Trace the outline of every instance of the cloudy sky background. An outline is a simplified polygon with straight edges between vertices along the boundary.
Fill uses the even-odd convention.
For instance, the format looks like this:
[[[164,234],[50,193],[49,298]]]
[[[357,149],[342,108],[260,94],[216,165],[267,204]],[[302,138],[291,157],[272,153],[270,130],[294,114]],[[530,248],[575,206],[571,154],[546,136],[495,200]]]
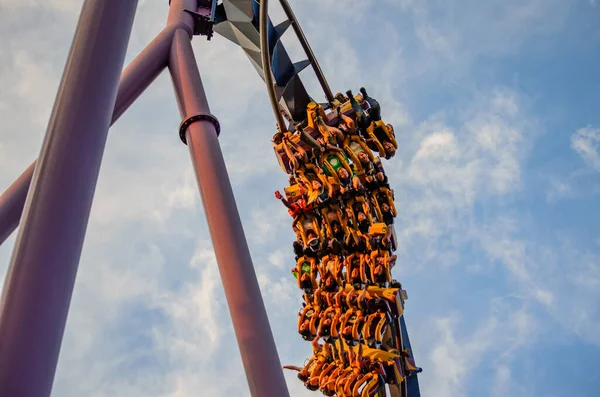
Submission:
[[[384,118],[396,127],[400,153],[384,165],[395,189],[399,214],[396,224],[400,244],[395,275],[408,291],[406,318],[418,366],[424,369],[420,377],[423,396],[596,396],[600,385],[600,218],[597,201],[600,194],[600,56],[600,11],[594,0],[420,0],[344,1],[296,0],[291,2],[335,92],[364,87],[381,102]],[[112,128],[106,148],[60,358],[53,394],[58,397],[92,396],[163,397],[249,395],[188,154],[177,133],[180,120],[168,74],[163,74]],[[293,265],[291,219],[272,193],[287,182],[271,150],[274,120],[264,85],[241,50],[218,35],[210,42],[197,37],[194,46],[212,111],[223,124],[220,139],[282,362],[301,365],[311,348],[295,333],[300,294],[289,271]],[[0,1],[0,189],[7,187],[38,155],[82,2],[71,0]],[[164,26],[168,2],[140,0],[126,61],[130,61]],[[15,235],[0,248],[0,277],[4,278]],[[286,376],[293,397],[312,396],[291,373]],[[283,40],[296,60],[300,60],[301,52],[290,31]],[[317,81],[308,70],[302,73],[312,93],[319,97]],[[281,20],[282,11],[272,2],[274,21]]]

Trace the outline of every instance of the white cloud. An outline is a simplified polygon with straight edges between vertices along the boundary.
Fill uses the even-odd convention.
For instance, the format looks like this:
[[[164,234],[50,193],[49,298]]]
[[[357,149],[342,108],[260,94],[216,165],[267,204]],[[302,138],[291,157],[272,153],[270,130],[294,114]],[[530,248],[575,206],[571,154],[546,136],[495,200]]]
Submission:
[[[459,112],[440,112],[419,125],[409,134],[404,134],[399,137],[400,161],[388,162],[385,166],[394,187],[397,200],[401,205],[398,223],[403,226],[396,229],[400,243],[399,255],[419,267],[456,264],[461,259],[460,252],[466,244],[474,238],[472,231],[477,227],[474,209],[475,204],[501,199],[522,190],[522,169],[520,164],[528,153],[531,142],[537,135],[537,123],[528,116],[526,99],[507,89],[498,88],[486,93],[477,93],[471,106]]]
[[[581,157],[587,165],[597,171],[600,171],[600,129],[587,126],[576,131],[571,137],[571,146]]]
[[[547,201],[551,203],[555,203],[560,200],[566,198],[574,198],[575,194],[572,187],[568,182],[562,181],[558,179],[554,179],[550,181],[550,185],[546,194]]]
[[[508,390],[510,390],[511,376],[511,368],[505,365],[502,365],[497,367],[496,369],[493,390],[493,396],[504,396],[508,394]]]
[[[600,296],[597,291],[597,286],[600,282],[599,257],[594,253],[577,247],[569,239],[564,237],[552,246],[548,246],[533,239],[521,236],[528,226],[513,219],[504,219],[491,229],[477,232],[482,247],[491,260],[504,266],[518,286],[521,296],[534,300],[555,319],[557,325],[574,334],[589,343],[599,346],[600,317],[598,316],[600,305]]]
[[[501,298],[492,302],[489,312],[485,313],[476,325],[462,320],[460,315],[451,313],[444,316],[431,318],[422,327],[431,331],[423,333],[419,332],[420,340],[417,344],[422,351],[427,351],[428,355],[421,358],[419,365],[427,367],[427,372],[423,372],[422,379],[431,379],[423,387],[423,395],[446,397],[467,395],[467,390],[472,378],[476,377],[478,372],[485,373],[492,368],[497,374],[494,384],[489,386],[490,394],[494,395],[494,389],[499,386],[510,392],[512,388],[509,382],[511,373],[506,371],[513,359],[517,349],[525,348],[531,342],[537,330],[525,301]]]

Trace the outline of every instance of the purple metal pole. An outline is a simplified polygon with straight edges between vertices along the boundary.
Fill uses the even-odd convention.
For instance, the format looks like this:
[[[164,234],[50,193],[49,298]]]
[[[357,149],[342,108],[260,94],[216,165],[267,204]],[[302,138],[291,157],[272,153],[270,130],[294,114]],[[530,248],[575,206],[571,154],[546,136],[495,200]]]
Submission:
[[[123,65],[138,0],[103,1],[99,0],[86,0],[83,6],[36,169],[24,209],[23,224],[19,231],[5,283],[0,304],[0,396],[45,397],[50,395],[87,224],[104,148],[118,89],[119,75]]]
[[[179,29],[175,34],[169,66],[183,121],[183,126],[204,207],[224,289],[251,395],[255,397],[285,397],[289,396],[271,329],[252,262],[217,136],[216,120],[210,116],[210,112],[188,33]]]
[[[114,110],[112,116],[111,125],[115,124],[120,117],[161,73],[167,67],[170,49],[176,27],[166,27],[144,49],[138,56],[136,56],[122,73],[118,92]]]
[[[36,163],[35,161],[26,169],[0,197],[0,245],[4,242],[17,227],[21,216],[32,177]]]
[[[128,66],[123,72],[113,113],[111,125],[115,123],[120,117],[167,66],[169,53],[176,26],[171,26],[164,29]],[[36,159],[0,197],[0,246],[18,226],[26,199],[27,194],[37,161]]]

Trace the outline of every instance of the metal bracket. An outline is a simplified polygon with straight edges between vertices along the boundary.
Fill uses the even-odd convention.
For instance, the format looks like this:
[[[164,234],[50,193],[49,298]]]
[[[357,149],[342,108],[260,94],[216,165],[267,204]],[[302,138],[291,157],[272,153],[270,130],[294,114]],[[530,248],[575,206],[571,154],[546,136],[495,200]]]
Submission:
[[[202,35],[207,36],[207,40],[210,41],[213,35],[214,18],[218,0],[197,0],[197,10],[195,11],[185,9],[182,11],[186,12],[192,16],[194,20],[194,35]],[[205,10],[205,13],[199,13],[197,11]],[[169,0],[169,7],[171,3],[171,0]]]
[[[188,127],[193,123],[199,121],[207,121],[214,125],[216,131],[217,137],[220,135],[220,124],[217,118],[210,114],[199,114],[197,115],[191,116],[186,119],[181,123],[179,131],[179,136],[183,143],[187,145],[186,136],[186,132]]]
[[[207,41],[211,39],[213,35],[213,27],[214,23],[210,19],[210,17],[196,12],[185,9],[184,11],[191,15],[194,20],[194,35],[202,35],[207,36]]]

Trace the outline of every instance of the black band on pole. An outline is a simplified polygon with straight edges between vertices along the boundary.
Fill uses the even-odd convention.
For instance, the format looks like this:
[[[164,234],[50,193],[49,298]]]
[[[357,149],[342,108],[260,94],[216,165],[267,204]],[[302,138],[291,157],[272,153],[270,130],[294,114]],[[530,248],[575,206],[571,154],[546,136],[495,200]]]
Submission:
[[[179,133],[180,138],[183,143],[187,145],[186,136],[186,130],[192,123],[200,121],[207,121],[213,124],[216,130],[217,138],[220,134],[220,124],[217,118],[211,114],[200,114],[194,115],[189,117],[182,122],[180,126]]]

